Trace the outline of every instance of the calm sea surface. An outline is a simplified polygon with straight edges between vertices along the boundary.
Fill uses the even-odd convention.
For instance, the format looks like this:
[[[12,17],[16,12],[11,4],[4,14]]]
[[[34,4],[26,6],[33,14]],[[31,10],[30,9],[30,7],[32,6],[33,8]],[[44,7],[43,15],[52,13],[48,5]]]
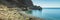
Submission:
[[[60,9],[44,9],[40,10],[32,10],[32,15],[40,18],[44,18],[46,20],[60,20]]]

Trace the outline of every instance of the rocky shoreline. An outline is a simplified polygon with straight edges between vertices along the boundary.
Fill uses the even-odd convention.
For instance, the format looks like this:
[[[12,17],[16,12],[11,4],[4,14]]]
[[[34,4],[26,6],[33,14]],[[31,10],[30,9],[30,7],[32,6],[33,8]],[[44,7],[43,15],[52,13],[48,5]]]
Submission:
[[[33,15],[27,14],[27,12],[24,11],[29,11],[29,10],[32,10],[34,8],[34,9],[36,9],[36,7],[33,7],[33,4],[31,0],[25,0],[25,1],[24,0],[0,0],[0,20],[42,20],[41,18],[37,18],[37,17],[32,16]],[[37,9],[39,9],[38,6]],[[27,2],[26,1],[27,1]],[[32,8],[33,7],[33,8]]]
[[[25,11],[20,10],[22,9],[16,8],[7,8],[7,6],[1,5],[0,6],[0,20],[43,20],[38,18],[37,18],[33,16],[26,13],[25,12]]]

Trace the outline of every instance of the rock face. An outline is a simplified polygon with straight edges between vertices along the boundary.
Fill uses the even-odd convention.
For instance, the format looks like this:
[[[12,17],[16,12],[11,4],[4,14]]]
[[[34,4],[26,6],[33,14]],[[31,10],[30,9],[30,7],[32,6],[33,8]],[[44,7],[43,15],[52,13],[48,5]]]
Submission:
[[[31,0],[0,0],[0,2],[1,4],[7,5],[8,8],[17,7],[24,9],[24,10],[27,9],[28,7],[31,8],[34,7],[33,2]],[[35,8],[38,9],[37,7],[34,8],[35,9]],[[40,9],[42,9],[41,7]],[[25,9],[24,8],[25,8]]]
[[[39,6],[34,6],[30,8],[33,10],[41,10],[43,9]]]
[[[0,0],[0,3],[6,5],[7,5],[8,9],[9,8],[17,7],[23,9],[24,11],[29,9],[26,9],[31,6],[33,6],[33,4],[31,0]],[[24,10],[24,8],[25,8],[25,9]]]
[[[32,6],[33,4],[31,0],[0,0],[0,2],[1,2],[9,7],[23,7]]]
[[[31,0],[0,0],[0,20],[41,20],[39,17],[39,19],[33,16],[30,16],[29,14],[25,14],[27,13],[21,10],[24,8],[24,9],[31,6],[33,7],[33,4]],[[18,7],[20,8],[17,8]]]

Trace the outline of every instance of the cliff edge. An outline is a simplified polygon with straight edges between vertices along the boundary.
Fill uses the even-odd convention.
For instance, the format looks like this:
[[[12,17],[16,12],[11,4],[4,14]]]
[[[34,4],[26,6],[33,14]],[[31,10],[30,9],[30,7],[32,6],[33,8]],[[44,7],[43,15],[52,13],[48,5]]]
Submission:
[[[23,10],[26,10],[29,7],[33,6],[32,1],[31,0],[0,0],[0,20],[43,20],[39,18],[37,18],[33,16],[28,14],[24,11]],[[24,9],[22,10],[22,9]]]

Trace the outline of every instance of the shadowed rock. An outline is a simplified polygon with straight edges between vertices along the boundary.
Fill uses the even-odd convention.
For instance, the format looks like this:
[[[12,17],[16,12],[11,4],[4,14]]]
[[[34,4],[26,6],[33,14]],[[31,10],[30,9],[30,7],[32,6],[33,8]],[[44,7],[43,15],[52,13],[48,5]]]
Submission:
[[[7,6],[12,8],[13,7],[23,7],[32,6],[33,4],[31,0],[0,0],[1,3],[7,5]]]
[[[27,17],[29,20],[37,20],[38,18],[35,17],[33,16],[30,16],[29,14],[24,13],[24,11],[21,11],[20,9],[26,10],[27,9],[27,7],[33,7],[32,1],[31,0],[0,0],[0,5],[3,5],[4,8],[2,8],[0,9],[0,17],[1,19],[0,20],[25,20]],[[16,9],[14,7],[19,7],[18,9]],[[2,6],[0,6],[1,8]],[[9,7],[7,8],[7,7]],[[18,10],[20,10],[18,11]],[[6,7],[6,8],[5,8]],[[10,9],[11,8],[11,9]],[[13,17],[13,18],[12,17]],[[30,18],[30,19],[29,19]],[[39,20],[40,20],[40,19]]]
[[[24,11],[27,10],[28,7],[33,6],[33,4],[31,0],[0,0],[0,4],[8,5],[6,6],[9,8],[17,7],[20,8]],[[25,9],[24,10],[24,8],[25,8]]]
[[[7,5],[8,8],[13,8],[14,7],[22,8],[23,10],[29,10],[27,9],[29,7],[30,9],[36,9],[37,10],[37,9],[40,9],[41,10],[42,8],[41,7],[39,8],[39,7],[33,5],[33,2],[31,0],[0,0],[0,4],[4,4],[4,5]],[[32,7],[34,7],[32,8]],[[25,8],[25,9],[24,9]]]

